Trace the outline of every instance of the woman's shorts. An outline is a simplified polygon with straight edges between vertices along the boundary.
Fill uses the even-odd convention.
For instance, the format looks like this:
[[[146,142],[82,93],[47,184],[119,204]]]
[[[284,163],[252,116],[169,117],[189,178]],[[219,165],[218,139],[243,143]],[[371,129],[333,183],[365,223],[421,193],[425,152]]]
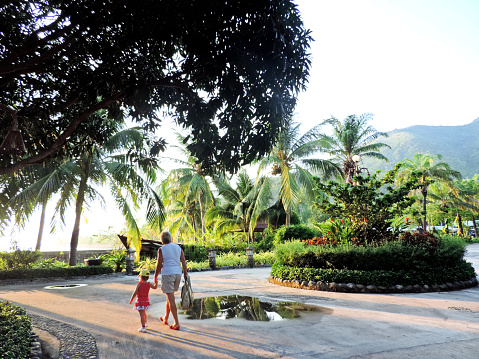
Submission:
[[[166,294],[169,293],[173,293],[179,289],[180,284],[182,275],[180,274],[170,274],[166,275],[162,275],[161,278],[161,288],[162,292]]]

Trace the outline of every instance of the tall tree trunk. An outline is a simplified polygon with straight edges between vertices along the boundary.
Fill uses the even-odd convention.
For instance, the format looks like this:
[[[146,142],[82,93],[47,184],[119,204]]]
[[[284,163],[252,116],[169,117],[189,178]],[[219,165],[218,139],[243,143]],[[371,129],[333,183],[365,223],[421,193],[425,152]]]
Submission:
[[[197,229],[196,222],[193,214],[191,217],[192,218],[192,222],[194,234],[194,242],[196,243],[198,239],[197,238]]]
[[[199,193],[199,199],[198,197],[200,208],[201,225],[202,231],[202,238],[204,242],[206,240],[205,235],[206,230],[205,221],[204,216],[205,218],[205,212],[203,208],[203,206],[201,202],[201,196]]]
[[[286,211],[286,226],[289,226],[290,225],[291,213],[290,211]]]
[[[475,219],[475,217],[472,213],[472,220],[474,228],[474,233],[476,238],[478,238],[479,234],[478,233],[477,227]]]
[[[44,227],[45,218],[46,212],[46,207],[47,203],[46,201],[42,203],[42,209],[40,221],[40,225],[37,239],[36,246],[36,251],[38,251],[40,250],[43,233]]]
[[[427,221],[427,187],[425,187],[421,190],[423,197],[423,209],[424,213],[423,222],[423,230],[426,231]]]
[[[89,177],[91,158],[89,157],[84,165],[82,176],[79,186],[75,207],[75,221],[72,234],[70,246],[70,250],[69,265],[74,267],[77,263],[77,250],[79,238],[80,225],[83,203],[84,203],[85,193],[87,186],[87,182]]]
[[[462,217],[460,213],[457,213],[458,223],[459,230],[458,232],[458,236],[464,236],[464,231],[462,221]]]

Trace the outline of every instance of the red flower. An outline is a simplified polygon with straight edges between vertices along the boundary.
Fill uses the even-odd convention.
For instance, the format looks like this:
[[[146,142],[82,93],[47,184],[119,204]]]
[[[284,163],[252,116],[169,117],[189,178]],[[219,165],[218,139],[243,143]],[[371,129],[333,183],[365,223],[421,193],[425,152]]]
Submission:
[[[364,222],[367,223],[367,218],[364,218]]]
[[[332,218],[329,219],[331,220],[329,221],[334,222]]]
[[[342,219],[341,222],[344,223],[344,219]]]

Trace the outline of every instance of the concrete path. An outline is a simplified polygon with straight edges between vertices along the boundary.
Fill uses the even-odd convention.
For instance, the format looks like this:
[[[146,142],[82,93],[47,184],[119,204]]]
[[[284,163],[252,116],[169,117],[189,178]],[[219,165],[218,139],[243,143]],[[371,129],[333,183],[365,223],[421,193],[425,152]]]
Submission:
[[[80,327],[96,338],[99,359],[138,358],[375,358],[401,359],[406,358],[446,358],[479,359],[479,286],[461,291],[417,294],[358,294],[323,292],[295,289],[271,284],[267,281],[271,268],[259,268],[190,273],[196,298],[235,294],[256,297],[263,301],[292,301],[319,306],[321,311],[302,313],[300,318],[280,321],[257,322],[235,319],[190,320],[180,316],[181,331],[172,331],[158,320],[164,314],[165,298],[159,290],[150,292],[149,329],[146,334],[138,334],[139,317],[128,302],[138,278],[125,276],[51,283],[55,285],[81,283],[87,286],[65,289],[45,289],[50,283],[39,283],[0,286],[0,300],[8,300],[27,309],[31,313],[44,316]],[[473,263],[479,274],[479,243],[468,247],[467,260]]]

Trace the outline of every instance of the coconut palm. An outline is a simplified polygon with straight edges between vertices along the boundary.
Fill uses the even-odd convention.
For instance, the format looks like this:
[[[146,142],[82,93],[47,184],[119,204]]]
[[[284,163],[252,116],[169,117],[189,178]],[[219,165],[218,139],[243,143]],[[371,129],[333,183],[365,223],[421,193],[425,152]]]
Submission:
[[[479,188],[477,180],[477,176],[472,179],[466,179],[455,181],[455,185],[452,192],[456,200],[456,217],[458,221],[459,229],[459,235],[465,235],[464,231],[462,227],[462,214],[464,213],[470,215],[474,226],[475,233],[477,233],[477,226],[475,220],[474,212],[477,212],[479,209],[479,201],[477,197],[479,193]]]
[[[271,170],[270,174],[274,176],[279,175],[281,183],[278,196],[280,199],[286,213],[286,225],[290,225],[291,212],[297,203],[301,189],[302,189],[310,200],[314,200],[315,196],[313,189],[315,185],[313,181],[313,175],[317,175],[321,173],[326,174],[339,171],[336,165],[328,160],[310,157],[322,149],[329,146],[323,139],[319,138],[319,125],[301,135],[299,130],[300,124],[295,123],[291,117],[285,119],[285,124],[268,156],[260,160],[258,170],[257,183],[262,182],[264,186],[272,188],[271,177],[267,176],[267,171]]]
[[[156,169],[155,162],[150,160],[145,156],[135,160],[131,155],[145,150],[145,140],[139,128],[122,129],[112,135],[100,146],[93,145],[77,159],[64,162],[54,169],[49,171],[35,183],[25,189],[15,197],[16,202],[45,203],[53,194],[57,194],[59,198],[56,204],[54,217],[58,216],[62,224],[65,224],[67,209],[74,204],[75,208],[75,220],[71,238],[69,265],[76,265],[76,258],[80,227],[80,221],[84,207],[88,207],[89,203],[97,201],[104,205],[105,199],[97,189],[104,185],[108,186],[115,202],[125,218],[127,224],[129,241],[139,251],[141,247],[141,237],[138,224],[134,217],[134,211],[140,208],[141,200],[147,200],[146,216],[147,222],[152,226],[161,226],[164,216],[163,204],[152,187],[156,179]]]
[[[435,181],[442,182],[446,184],[452,185],[454,179],[458,179],[461,178],[461,174],[457,171],[453,170],[446,162],[435,162],[435,160],[441,161],[442,157],[441,155],[432,156],[428,154],[422,154],[416,153],[413,158],[413,160],[405,159],[401,162],[402,166],[399,174],[398,175],[398,180],[400,181],[408,177],[412,171],[418,171],[423,172],[419,180],[421,185],[420,192],[422,196],[423,221],[422,225],[425,231],[427,227],[427,199],[429,184]]]
[[[221,235],[233,230],[240,230],[244,232],[248,232],[248,242],[253,240],[254,229],[258,220],[270,201],[271,197],[271,192],[268,186],[261,181],[255,184],[248,175],[246,170],[239,171],[235,189],[229,184],[224,176],[215,176],[213,180],[218,191],[218,195],[223,199],[222,203],[218,200],[216,205],[207,211],[206,218],[208,223],[215,223],[215,232]]]
[[[23,185],[21,190],[11,199],[10,204],[15,206],[15,219],[17,224],[22,228],[38,206],[41,208],[40,221],[35,250],[40,250],[41,246],[45,222],[47,204],[58,190],[61,185],[59,182],[71,176],[72,172],[72,163],[60,165],[59,161],[51,161],[41,165],[34,165],[26,169],[22,170]],[[55,231],[54,220],[52,220],[51,232]]]
[[[390,148],[390,146],[384,143],[375,141],[381,136],[388,137],[387,133],[375,131],[377,130],[367,123],[372,119],[373,115],[369,113],[365,113],[360,116],[352,115],[348,116],[342,121],[333,117],[322,122],[319,127],[327,125],[332,126],[332,134],[320,133],[318,139],[322,140],[323,146],[322,151],[330,156],[330,168],[335,170],[326,174],[330,175],[340,175],[345,177],[349,183],[352,183],[352,176],[357,172],[357,162],[352,159],[356,155],[362,158],[375,158],[387,161],[386,157],[379,152],[384,148]]]
[[[197,234],[200,233],[204,241],[205,239],[206,230],[205,217],[205,213],[214,203],[214,198],[209,185],[208,179],[202,170],[201,165],[197,163],[196,159],[187,150],[185,144],[185,139],[181,134],[177,133],[178,142],[182,145],[172,146],[180,151],[187,160],[175,160],[175,162],[183,166],[171,171],[166,182],[168,201],[167,209],[170,224],[169,229],[175,235],[181,229],[189,228],[193,233],[195,241],[197,240]],[[198,229],[198,224],[201,229]]]

